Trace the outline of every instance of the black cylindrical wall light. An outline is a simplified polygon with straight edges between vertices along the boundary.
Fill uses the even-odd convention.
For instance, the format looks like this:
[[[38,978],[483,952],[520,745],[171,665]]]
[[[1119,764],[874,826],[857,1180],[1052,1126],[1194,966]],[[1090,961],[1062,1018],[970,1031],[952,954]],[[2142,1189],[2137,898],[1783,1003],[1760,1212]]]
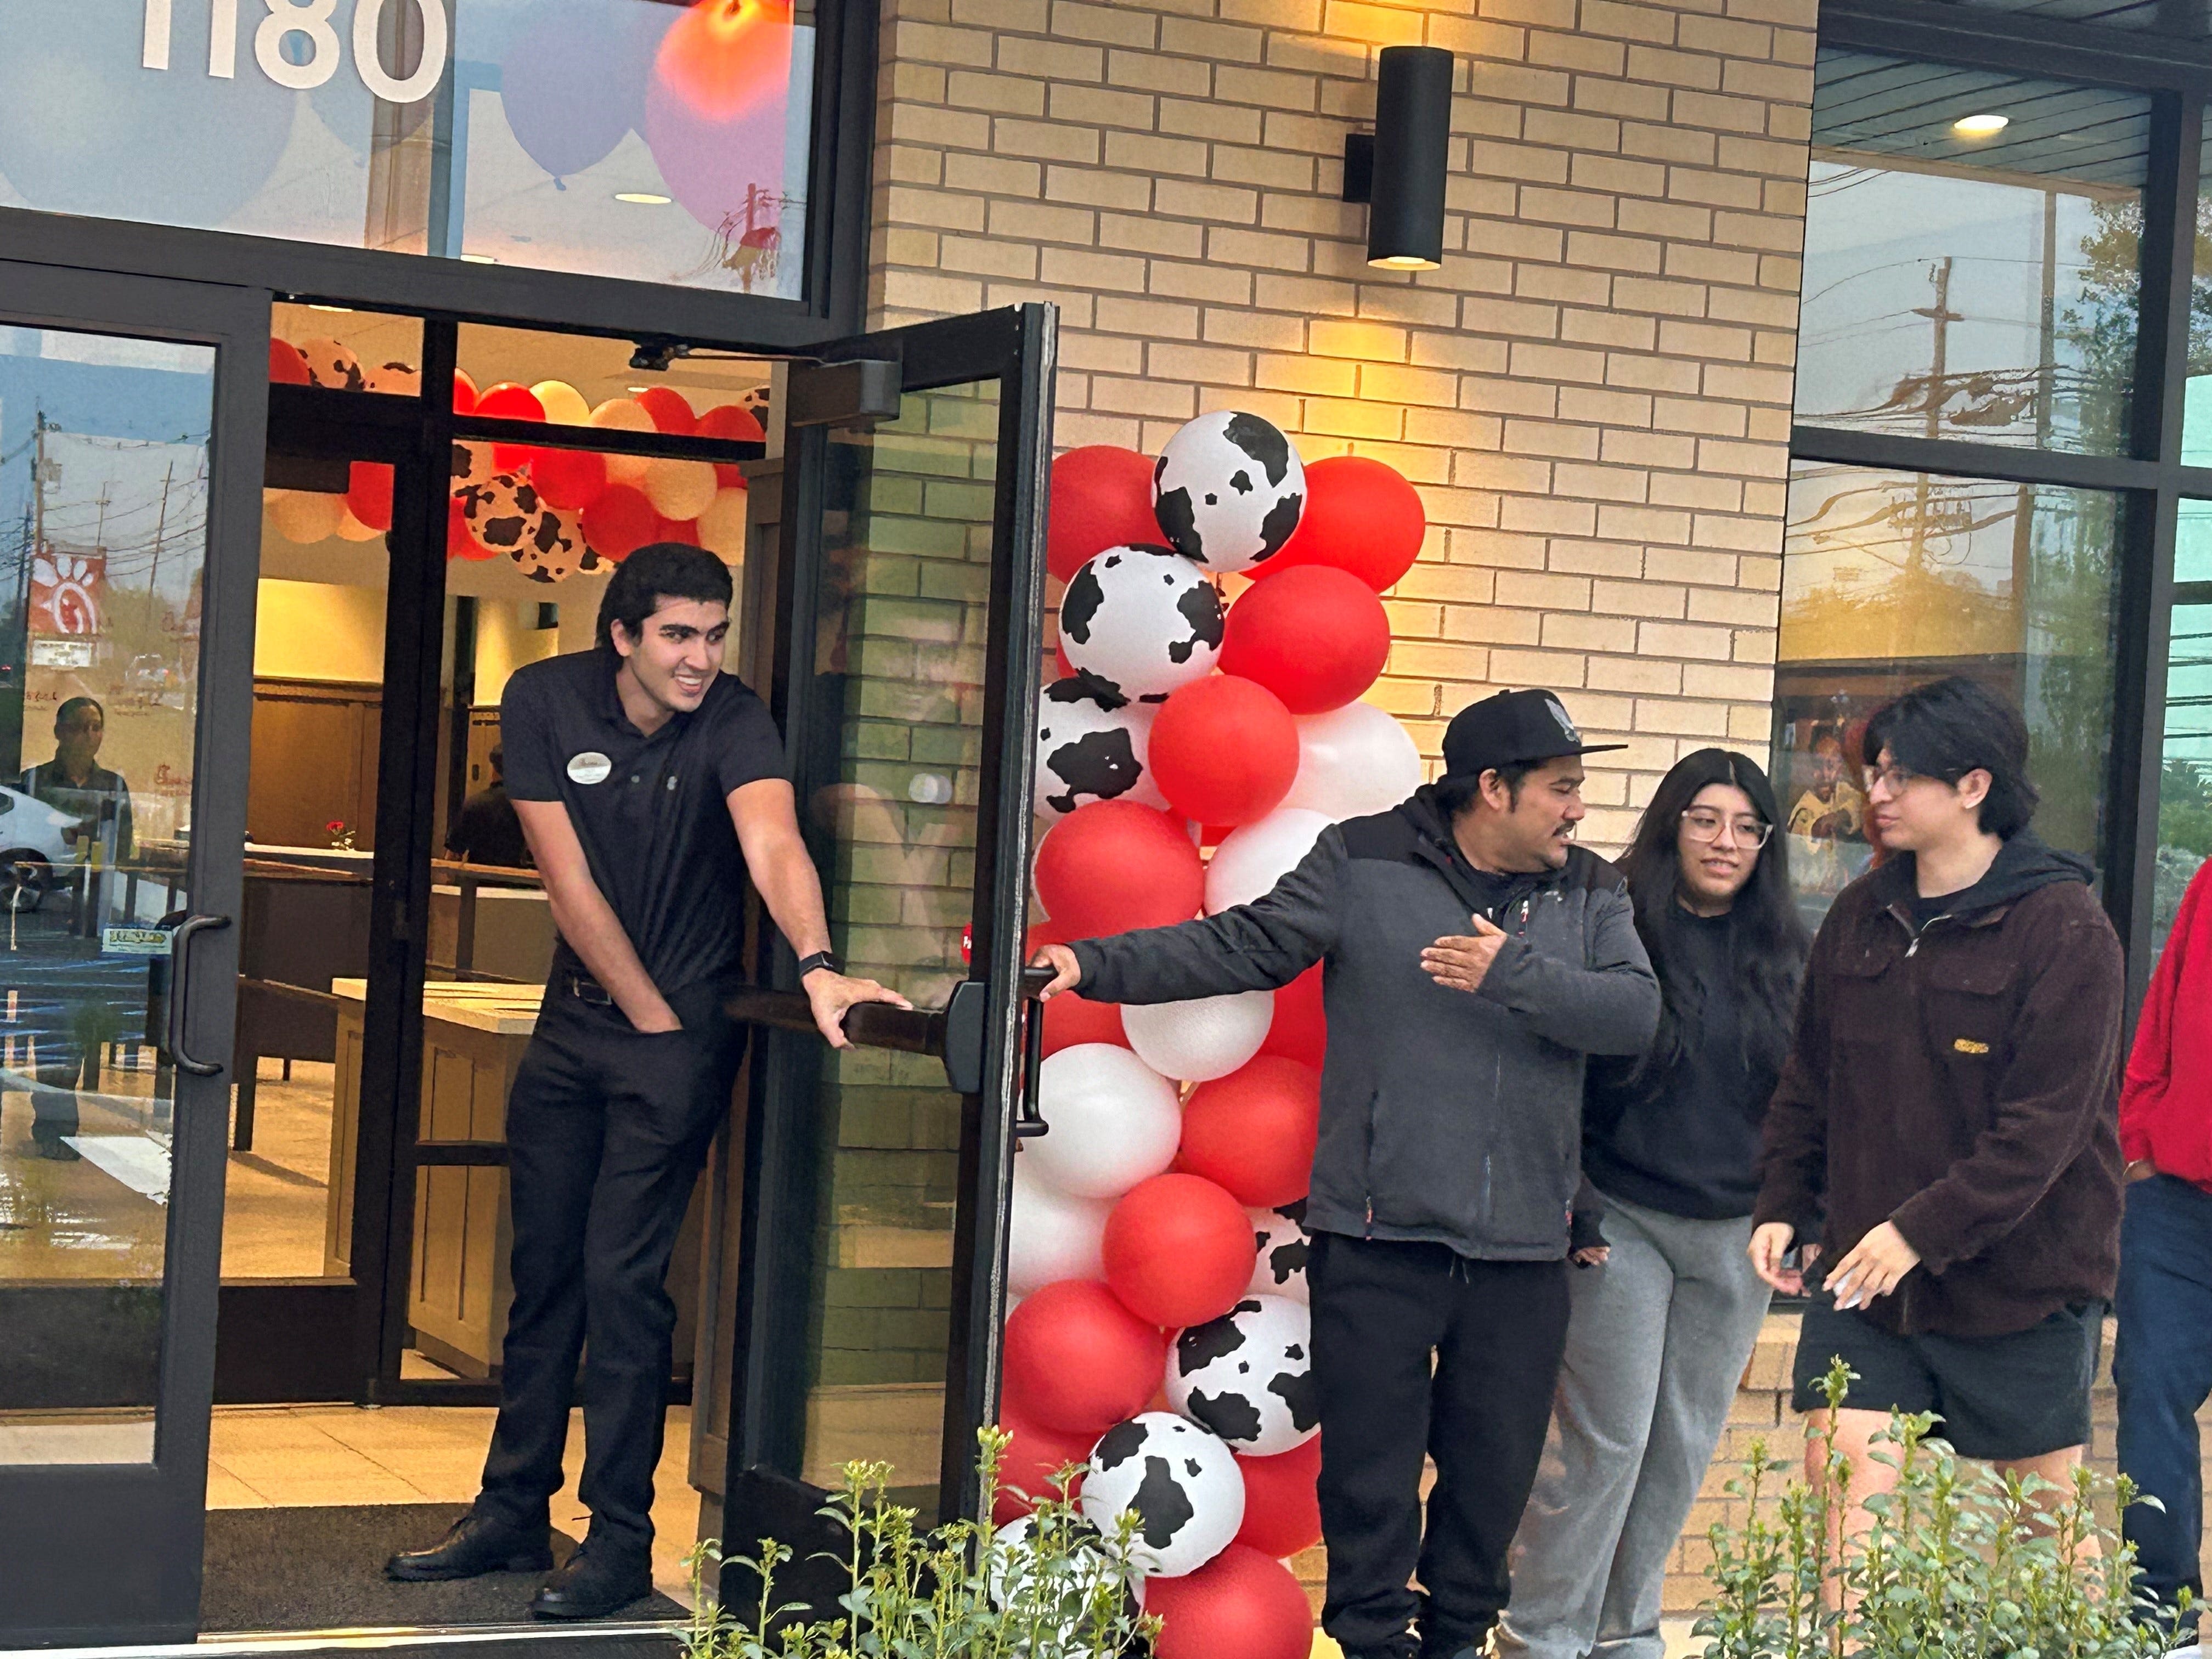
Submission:
[[[1398,270],[1435,269],[1442,264],[1448,141],[1450,124],[1454,57],[1440,46],[1394,46],[1380,52],[1376,123],[1372,143],[1368,262],[1373,267]],[[1353,200],[1354,167],[1348,143],[1346,197]]]

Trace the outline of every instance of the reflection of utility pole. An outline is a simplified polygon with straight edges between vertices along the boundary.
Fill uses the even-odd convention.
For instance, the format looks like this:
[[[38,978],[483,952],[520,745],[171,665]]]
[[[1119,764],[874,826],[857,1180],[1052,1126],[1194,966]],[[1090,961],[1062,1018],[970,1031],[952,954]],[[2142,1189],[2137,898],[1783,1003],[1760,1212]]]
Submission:
[[[1934,440],[1941,437],[1941,411],[1944,401],[1948,360],[1948,325],[1964,317],[1948,307],[1948,293],[1953,265],[1952,257],[1946,256],[1929,270],[1936,294],[1932,306],[1913,308],[1912,313],[1930,319],[1933,333],[1929,392],[1926,398],[1923,436]],[[1923,471],[1916,475],[1913,520],[1906,569],[1909,574],[1924,569],[1929,520],[1932,503],[1931,476]]]
[[[157,525],[153,538],[148,583],[148,597],[145,625],[149,635],[155,631],[159,604],[158,586],[159,565],[165,532],[167,504],[173,483],[174,463],[172,459],[166,468],[157,516]]]
[[[2034,406],[2036,448],[2049,449],[2053,431],[2056,374],[2056,290],[2058,191],[2046,188],[2042,225],[2041,291],[2039,317],[2039,362]],[[2034,486],[2022,483],[2016,490],[2011,554],[2012,602],[2019,626],[2021,650],[2025,653],[2028,647],[2027,604],[2032,573]]]

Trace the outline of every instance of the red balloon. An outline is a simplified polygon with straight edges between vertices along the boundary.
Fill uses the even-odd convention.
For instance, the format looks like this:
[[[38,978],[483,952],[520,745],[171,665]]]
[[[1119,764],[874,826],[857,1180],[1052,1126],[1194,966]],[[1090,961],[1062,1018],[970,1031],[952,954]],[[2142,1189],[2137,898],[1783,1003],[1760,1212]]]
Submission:
[[[1149,741],[1149,763],[1154,781],[1172,807],[1186,817],[1207,825],[1242,825],[1265,817],[1280,805],[1295,781],[1300,757],[1297,728],[1288,709],[1273,692],[1249,678],[1218,674],[1188,684],[1170,694],[1160,708]]]
[[[392,525],[395,472],[392,465],[356,461],[350,464],[347,505],[356,519],[373,530],[389,531]]]
[[[580,514],[580,526],[587,545],[602,556],[618,562],[633,551],[659,538],[662,520],[642,491],[629,484],[610,484]]]
[[[1391,643],[1389,621],[1380,598],[1357,576],[1328,567],[1308,567],[1251,587],[1230,608],[1219,661],[1223,673],[1245,677],[1271,690],[1293,714],[1320,714],[1356,701],[1374,683],[1387,662]]]
[[[698,416],[695,435],[742,441],[764,442],[764,432],[757,418],[748,410],[738,404],[722,404]],[[718,461],[714,465],[720,488],[747,488],[746,482],[738,465]]]
[[[461,501],[450,497],[447,547],[448,558],[458,557],[473,562],[483,562],[499,556],[497,550],[485,548],[472,534]]]
[[[692,546],[700,546],[696,520],[678,520],[662,517],[655,540],[667,542]]]
[[[283,339],[272,337],[269,348],[269,379],[271,383],[295,385],[312,385],[312,376],[303,356],[296,347]]]
[[[1320,1112],[1320,1074],[1310,1066],[1278,1056],[1261,1055],[1229,1076],[1199,1085],[1186,1103],[1178,1166],[1220,1184],[1243,1206],[1271,1208],[1286,1205],[1307,1195]]]
[[[534,453],[531,470],[532,478],[541,497],[550,506],[567,510],[580,510],[588,507],[602,495],[609,484],[605,456],[593,451],[544,448]]]
[[[1212,1560],[1182,1577],[1151,1577],[1146,1586],[1146,1611],[1162,1619],[1162,1629],[1154,1650],[1158,1659],[1305,1659],[1313,1646],[1315,1620],[1304,1589],[1281,1561],[1234,1541]]]
[[[1196,848],[1181,826],[1162,811],[1127,801],[1102,801],[1083,805],[1048,830],[1037,854],[1036,880],[1038,895],[1062,941],[1179,922],[1194,917],[1204,902],[1204,871]]]
[[[1108,548],[1126,544],[1158,545],[1163,541],[1152,505],[1153,461],[1135,451],[1112,446],[1089,446],[1069,450],[1054,460],[1050,478],[1048,556],[1048,573],[1064,581],[1071,579],[1085,561]]]
[[[1043,1054],[1048,1057],[1062,1048],[1085,1043],[1107,1043],[1127,1047],[1120,1005],[1091,1001],[1073,992],[1063,992],[1044,1006]]]
[[[1108,1217],[1103,1250],[1108,1286],[1136,1316],[1172,1328],[1201,1323],[1225,1314],[1243,1295],[1255,1266],[1253,1225],[1239,1201],[1217,1182],[1193,1174],[1169,1173],[1149,1178],[1120,1198]]]
[[[486,418],[541,422],[546,418],[542,403],[530,388],[516,382],[497,383],[477,397],[472,413]]]
[[[471,377],[466,372],[456,368],[453,379],[453,409],[455,413],[466,415],[476,412],[478,405],[478,392]]]
[[[1382,462],[1364,456],[1337,456],[1313,462],[1305,466],[1306,500],[1297,527],[1279,552],[1249,574],[1262,580],[1291,568],[1316,565],[1331,566],[1350,572],[1376,592],[1384,592],[1401,579],[1418,557],[1426,530],[1425,513],[1417,493],[1401,474]]]
[[[1066,1466],[1087,1462],[1096,1437],[1048,1428],[1002,1406],[999,1425],[1012,1437],[999,1467],[999,1488],[994,1504],[994,1523],[1000,1525],[1032,1511],[1036,1504],[1058,1496],[1053,1478]],[[1080,1476],[1071,1482],[1066,1493],[1071,1498],[1080,1490]]]
[[[1085,1280],[1064,1280],[1047,1285],[1025,1298],[1006,1321],[1002,1355],[1006,1408],[1053,1431],[1095,1439],[1115,1423],[1139,1413],[1158,1386],[1167,1352],[1164,1333],[1134,1316],[1104,1285]],[[1248,1243],[1251,1229],[1239,1212]]]
[[[690,404],[679,392],[668,386],[654,386],[635,395],[635,400],[651,418],[657,432],[674,435],[692,435],[697,428],[698,418]]]
[[[500,383],[477,396],[473,413],[487,418],[539,422],[545,421],[544,404],[529,388],[518,383]],[[508,443],[493,444],[493,466],[497,472],[514,472],[527,467],[537,453],[529,446]]]
[[[1290,1451],[1264,1458],[1237,1455],[1237,1460],[1244,1479],[1247,1498],[1244,1519],[1236,1541],[1277,1559],[1290,1557],[1319,1542],[1322,1537],[1316,1485],[1321,1465],[1321,1437],[1317,1435]]]
[[[1260,1053],[1281,1056],[1320,1069],[1325,1060],[1327,1029],[1323,1000],[1322,968],[1317,963],[1275,992],[1273,1018]]]
[[[789,33],[793,13],[790,0],[702,0],[683,11],[664,35],[655,59],[657,79],[694,111],[716,119],[729,119],[776,96],[783,83],[778,68],[788,57],[787,45],[781,59],[769,44]]]

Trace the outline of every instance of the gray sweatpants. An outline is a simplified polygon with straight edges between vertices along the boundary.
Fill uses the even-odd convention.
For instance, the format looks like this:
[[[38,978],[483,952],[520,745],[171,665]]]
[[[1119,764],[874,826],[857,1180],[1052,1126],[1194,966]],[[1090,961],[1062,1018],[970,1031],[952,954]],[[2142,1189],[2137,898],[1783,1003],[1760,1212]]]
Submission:
[[[1541,1468],[1512,1547],[1510,1601],[1492,1639],[1504,1659],[1663,1659],[1660,1619],[1665,1565],[1702,1482],[1768,1306],[1769,1293],[1747,1261],[1750,1218],[1711,1221],[1674,1217],[1607,1196],[1604,1231],[1612,1252],[1605,1265],[1573,1274],[1570,1330]]]

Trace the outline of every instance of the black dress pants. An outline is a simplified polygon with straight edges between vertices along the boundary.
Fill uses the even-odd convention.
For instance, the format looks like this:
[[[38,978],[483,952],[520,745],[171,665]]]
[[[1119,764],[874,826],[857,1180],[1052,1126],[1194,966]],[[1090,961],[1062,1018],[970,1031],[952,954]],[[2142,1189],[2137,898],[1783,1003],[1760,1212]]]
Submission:
[[[1508,1599],[1508,1553],[1539,1467],[1565,1339],[1569,1305],[1567,1262],[1468,1261],[1440,1244],[1370,1240],[1316,1233],[1309,1261],[1313,1358],[1322,1434],[1319,1498],[1328,1565],[1323,1626],[1352,1659],[1419,1654],[1444,1659],[1482,1641]],[[1437,1477],[1427,1502],[1425,1538],[1420,1491],[1425,1455],[1434,1459]],[[1422,1595],[1408,1586],[1418,1572]]]
[[[661,1454],[676,1310],[664,1283],[678,1232],[714,1134],[728,1108],[744,1035],[720,1011],[722,988],[708,986],[669,999],[684,1029],[670,1034],[640,1034],[617,1008],[586,1004],[565,989],[568,975],[557,972],[509,1096],[506,1133],[510,1150],[513,1303],[502,1352],[501,1401],[475,1511],[521,1527],[543,1528],[559,1486],[580,1354],[586,1450],[579,1493],[592,1514],[592,1535],[603,1548],[649,1553],[654,1473]]]

